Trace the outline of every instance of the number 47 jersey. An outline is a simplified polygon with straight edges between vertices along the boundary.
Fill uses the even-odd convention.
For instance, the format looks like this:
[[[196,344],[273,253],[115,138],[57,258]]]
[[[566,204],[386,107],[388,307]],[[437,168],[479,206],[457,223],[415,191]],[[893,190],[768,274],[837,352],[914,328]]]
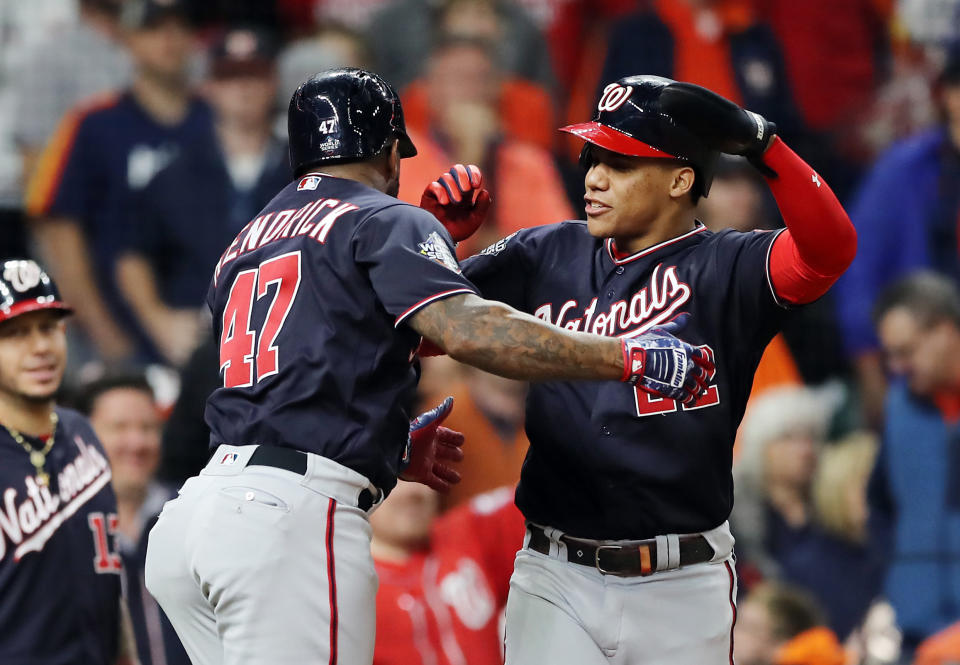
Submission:
[[[211,432],[211,450],[221,443],[277,445],[319,454],[361,473],[384,491],[394,487],[411,417],[402,406],[412,395],[419,374],[414,355],[421,337],[405,324],[418,309],[442,298],[476,291],[461,274],[448,233],[432,215],[360,183],[317,173],[306,175],[287,186],[238,234],[219,260],[208,295],[219,352],[222,385],[208,399],[205,417]]]

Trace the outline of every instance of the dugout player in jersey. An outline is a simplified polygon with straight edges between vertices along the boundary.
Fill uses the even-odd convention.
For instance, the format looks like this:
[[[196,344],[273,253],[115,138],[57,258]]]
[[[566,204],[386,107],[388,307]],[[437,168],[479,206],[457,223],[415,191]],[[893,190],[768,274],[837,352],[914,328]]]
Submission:
[[[417,349],[423,335],[457,360],[517,379],[621,379],[689,403],[702,393],[712,367],[705,353],[661,331],[619,340],[560,329],[506,306],[481,299],[460,271],[449,235],[432,214],[397,200],[401,158],[414,155],[396,92],[376,74],[356,69],[327,70],[303,83],[291,97],[288,119],[293,180],[236,236],[215,267],[209,296],[223,382],[207,401],[206,416],[213,455],[201,474],[186,481],[177,499],[167,503],[149,537],[145,583],[166,612],[192,660],[199,663],[371,663],[374,642],[376,575],[371,556],[368,514],[401,477],[442,489],[459,479],[445,463],[461,456],[462,435],[439,427],[452,405],[452,399],[412,421],[403,407],[418,381]],[[626,395],[633,388],[616,383]]]
[[[527,538],[516,562],[507,609],[506,663],[677,665],[731,664],[736,587],[728,518],[732,505],[731,451],[759,359],[791,307],[811,302],[826,292],[852,261],[856,244],[854,227],[823,179],[773,134],[776,126],[701,87],[654,76],[627,77],[605,86],[594,121],[563,128],[584,140],[586,222],[566,222],[519,231],[464,262],[464,273],[485,297],[503,301],[563,329],[615,336],[635,334],[685,313],[684,339],[710,350],[717,367],[707,392],[692,405],[639,392],[625,393],[612,383],[544,382],[531,386],[527,402],[526,424],[530,445],[515,499],[528,522]],[[719,152],[746,155],[766,177],[788,228],[779,232],[710,232],[696,218],[696,201],[707,194]],[[429,187],[423,202],[473,201],[476,188],[456,168]],[[446,225],[456,240],[471,233],[471,221],[463,210],[463,222],[448,214]]]
[[[66,362],[66,344],[63,317],[70,312],[51,279],[33,260],[14,259],[0,263],[0,489],[3,499],[0,518],[0,663],[23,665],[112,665],[134,661],[129,632],[121,631],[121,561],[116,549],[117,505],[106,455],[87,420],[76,411],[55,407],[54,396],[60,386]]]

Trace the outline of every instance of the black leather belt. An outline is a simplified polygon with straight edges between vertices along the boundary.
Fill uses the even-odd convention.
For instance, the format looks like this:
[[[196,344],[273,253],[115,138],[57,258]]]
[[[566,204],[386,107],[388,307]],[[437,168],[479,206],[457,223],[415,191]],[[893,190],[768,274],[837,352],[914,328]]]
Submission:
[[[290,448],[267,445],[259,445],[247,462],[246,466],[258,465],[284,469],[305,476],[307,469],[307,456],[304,452]],[[369,510],[373,505],[375,498],[373,494],[368,488],[364,488],[359,495],[357,507],[364,511]]]
[[[613,545],[598,545],[593,542],[562,535],[559,539],[566,545],[568,562],[595,568],[603,574],[625,577],[636,576],[647,576],[657,572],[657,541],[653,539]],[[702,535],[679,536],[679,567],[711,561],[715,554],[714,550]],[[530,533],[528,548],[542,554],[549,554],[550,540],[542,528],[529,523],[527,527]]]

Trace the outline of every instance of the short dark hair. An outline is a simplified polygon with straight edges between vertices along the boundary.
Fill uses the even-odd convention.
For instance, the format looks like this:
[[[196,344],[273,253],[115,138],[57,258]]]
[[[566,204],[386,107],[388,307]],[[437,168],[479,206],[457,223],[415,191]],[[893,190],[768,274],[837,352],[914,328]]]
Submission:
[[[155,400],[155,394],[144,373],[136,371],[128,371],[124,372],[111,372],[78,386],[74,403],[76,409],[88,417],[90,417],[100,397],[113,390],[122,389],[129,389],[139,391],[148,395],[151,400]]]
[[[960,291],[952,279],[934,271],[921,270],[893,283],[883,291],[874,304],[873,315],[874,324],[878,324],[893,309],[902,308],[908,311],[919,324],[926,327],[947,320],[960,328]]]

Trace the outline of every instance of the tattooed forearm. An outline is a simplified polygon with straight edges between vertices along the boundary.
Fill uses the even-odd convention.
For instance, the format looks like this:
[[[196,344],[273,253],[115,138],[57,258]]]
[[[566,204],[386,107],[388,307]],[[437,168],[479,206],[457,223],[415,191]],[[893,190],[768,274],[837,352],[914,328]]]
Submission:
[[[624,371],[620,340],[562,329],[500,303],[485,300],[473,295],[453,296],[430,304],[412,317],[411,326],[422,335],[435,343],[454,359],[504,377],[530,381],[560,379],[619,379]]]

